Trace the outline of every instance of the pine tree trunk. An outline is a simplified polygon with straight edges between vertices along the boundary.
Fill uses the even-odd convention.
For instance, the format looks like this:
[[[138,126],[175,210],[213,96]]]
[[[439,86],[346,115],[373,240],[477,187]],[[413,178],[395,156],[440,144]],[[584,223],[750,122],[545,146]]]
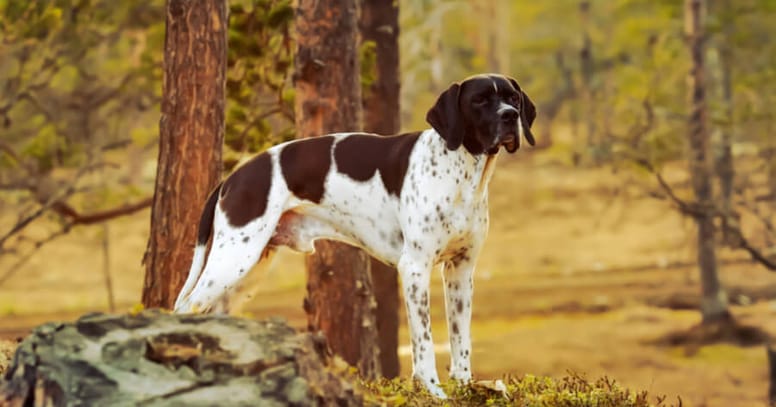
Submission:
[[[708,111],[706,101],[706,83],[704,61],[704,21],[705,5],[703,0],[685,0],[685,25],[692,61],[692,67],[689,75],[691,112],[688,124],[689,129],[690,153],[689,162],[694,194],[701,210],[694,218],[698,227],[697,242],[697,254],[701,277],[702,294],[701,309],[704,324],[729,319],[726,296],[720,284],[716,260],[713,217],[712,172],[709,150]]]
[[[374,41],[376,45],[376,79],[363,99],[364,111],[364,131],[385,135],[396,134],[400,131],[399,116],[399,54],[398,37],[399,33],[398,16],[398,3],[393,0],[371,0],[362,3],[361,18],[361,33],[362,41]],[[400,371],[398,347],[399,312],[400,306],[398,270],[372,258],[371,263],[371,274],[377,306],[376,315],[381,372],[384,377],[391,378],[397,377]]]
[[[358,10],[356,0],[299,0],[295,23],[298,49],[295,61],[296,113],[296,126],[299,138],[319,136],[330,132],[359,130],[361,121],[360,69],[357,50],[357,20]],[[363,376],[373,377],[379,374],[379,353],[374,312],[376,307],[369,270],[370,259],[364,252],[344,244],[320,240],[316,245],[316,253],[307,258],[307,295],[305,302],[309,328],[324,332],[333,351],[358,368]]]
[[[222,0],[168,0],[166,4],[166,31],[164,55],[164,77],[158,165],[151,219],[151,231],[144,260],[146,271],[142,299],[146,307],[171,307],[189,269],[202,205],[220,178],[222,166],[221,154],[224,134],[225,75],[227,43],[226,1]]]

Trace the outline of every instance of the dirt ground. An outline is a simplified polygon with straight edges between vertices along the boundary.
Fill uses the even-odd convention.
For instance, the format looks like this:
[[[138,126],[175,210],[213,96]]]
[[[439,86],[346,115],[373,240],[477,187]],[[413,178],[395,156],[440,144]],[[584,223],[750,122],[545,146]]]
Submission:
[[[686,331],[701,321],[697,307],[699,287],[694,260],[692,222],[672,212],[666,204],[645,196],[644,185],[651,185],[648,176],[604,169],[576,169],[560,163],[552,153],[502,158],[491,186],[491,231],[475,277],[473,368],[478,378],[496,378],[509,373],[560,376],[574,370],[591,378],[605,375],[634,390],[646,390],[674,402],[680,396],[684,406],[765,406],[768,375],[763,344],[744,346],[728,343],[700,346],[665,345],[664,337]],[[0,288],[0,338],[5,338],[5,349],[34,325],[47,320],[70,319],[92,310],[108,311],[104,279],[101,228],[81,229],[44,248]],[[731,298],[733,315],[741,323],[763,329],[776,337],[776,274],[748,262],[741,253],[721,251],[721,276]],[[114,221],[109,225],[109,270],[113,280],[118,311],[125,311],[139,302],[143,271],[140,263],[147,238],[148,212]],[[254,276],[260,291],[246,307],[246,314],[256,317],[280,315],[303,327],[304,272],[300,255],[281,251],[267,271]],[[440,371],[448,364],[440,277],[435,274],[432,289],[432,318]],[[403,375],[409,375],[409,354],[406,328],[401,328]],[[0,274],[6,272],[12,261],[0,257]],[[0,345],[0,366],[4,356]]]

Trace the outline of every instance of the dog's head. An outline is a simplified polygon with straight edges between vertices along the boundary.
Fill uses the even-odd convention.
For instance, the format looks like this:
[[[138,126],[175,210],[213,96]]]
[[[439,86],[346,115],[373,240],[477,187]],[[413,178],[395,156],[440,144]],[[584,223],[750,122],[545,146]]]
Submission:
[[[496,154],[502,144],[508,152],[512,153],[520,147],[521,137],[525,138],[528,143],[533,146],[535,141],[530,128],[536,116],[535,105],[512,78],[496,74],[483,74],[470,77],[459,84],[455,83],[440,95],[436,103],[428,112],[426,118],[428,122],[446,141],[448,149],[455,150],[462,145],[472,154]]]

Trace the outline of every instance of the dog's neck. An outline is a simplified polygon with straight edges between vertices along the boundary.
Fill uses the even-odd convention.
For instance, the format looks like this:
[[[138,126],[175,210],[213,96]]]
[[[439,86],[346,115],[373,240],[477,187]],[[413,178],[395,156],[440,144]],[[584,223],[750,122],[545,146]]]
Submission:
[[[494,154],[483,155],[484,163],[477,191],[477,196],[487,197],[487,188],[495,169],[498,156],[498,151]]]
[[[462,165],[457,168],[465,168],[470,172],[462,179],[461,191],[466,190],[466,185],[469,185],[473,200],[480,201],[487,198],[487,188],[496,166],[497,157],[499,153],[491,154],[486,153],[478,154],[472,154],[463,145],[455,150],[448,150],[445,139],[433,129],[427,130],[432,133],[432,137],[429,137],[430,149],[434,154],[440,157],[448,157],[452,160],[459,160]]]

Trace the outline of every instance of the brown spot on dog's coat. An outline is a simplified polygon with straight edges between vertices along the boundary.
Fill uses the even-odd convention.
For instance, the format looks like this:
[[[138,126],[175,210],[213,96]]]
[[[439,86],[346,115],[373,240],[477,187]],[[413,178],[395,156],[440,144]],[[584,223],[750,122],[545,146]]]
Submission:
[[[272,164],[270,155],[265,152],[255,157],[239,168],[225,180],[221,189],[221,196],[220,205],[232,226],[238,227],[243,226],[253,220],[262,216],[266,209],[268,201],[272,175]]]
[[[283,147],[279,159],[281,171],[290,191],[298,198],[320,203],[325,191],[324,182],[331,166],[331,147],[334,141],[333,136],[322,136],[291,143]]]
[[[369,134],[354,134],[342,139],[335,147],[334,156],[338,171],[357,181],[366,181],[372,178],[377,170],[387,192],[397,197],[400,195],[409,162],[409,156],[421,132],[415,132],[394,136],[385,137]]]

